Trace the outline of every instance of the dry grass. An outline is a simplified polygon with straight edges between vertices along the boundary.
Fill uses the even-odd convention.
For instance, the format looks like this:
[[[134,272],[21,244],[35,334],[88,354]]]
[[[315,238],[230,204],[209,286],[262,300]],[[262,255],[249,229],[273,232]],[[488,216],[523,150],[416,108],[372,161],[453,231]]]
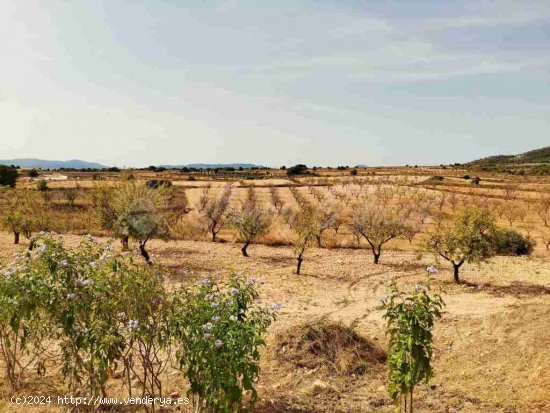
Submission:
[[[384,352],[368,340],[355,332],[353,328],[345,326],[342,322],[334,322],[325,318],[290,327],[288,330],[279,333],[276,338],[276,350],[278,358],[296,368],[304,368],[317,370],[330,376],[334,375],[340,376],[364,375],[367,370],[376,369],[386,360]]]
[[[262,287],[261,296],[266,303],[281,302],[284,308],[270,330],[262,361],[262,376],[258,386],[260,401],[257,412],[391,412],[392,408],[387,396],[385,364],[377,362],[374,369],[369,369],[369,359],[366,354],[367,369],[364,375],[342,375],[331,373],[330,367],[314,368],[343,359],[337,370],[345,371],[347,365],[355,365],[355,357],[342,349],[343,337],[351,337],[352,349],[361,340],[345,331],[310,328],[313,320],[325,319],[336,324],[353,325],[358,337],[368,337],[368,344],[377,349],[386,349],[386,339],[377,297],[386,292],[386,285],[392,279],[402,286],[413,285],[424,277],[424,267],[434,262],[432,256],[419,257],[416,253],[388,251],[378,266],[372,264],[368,251],[353,249],[312,249],[304,264],[304,275],[293,275],[294,261],[292,248],[252,245],[249,259],[240,256],[239,245],[189,241],[172,241],[151,243],[152,255],[169,269],[168,287],[193,284],[204,274],[223,276],[234,271],[265,279],[266,285]],[[435,377],[430,386],[419,386],[417,412],[522,412],[529,413],[550,411],[550,331],[549,327],[550,311],[550,263],[544,258],[495,257],[481,266],[465,266],[463,272],[464,284],[454,286],[450,270],[443,266],[437,278],[439,287],[445,290],[446,313],[436,327]],[[23,392],[29,394],[66,394],[65,388],[53,366],[45,379],[36,380],[31,373]],[[279,354],[281,347],[276,337],[286,337],[293,351],[307,349],[319,349],[315,363],[299,368],[292,362],[282,362]],[[180,376],[171,370],[166,376],[166,391],[184,394],[187,388]],[[0,256],[3,262],[9,261],[14,251],[9,234],[0,234]],[[57,408],[17,408],[0,401],[0,410],[18,413],[64,411]],[[120,381],[113,379],[109,386],[109,396],[123,396]],[[4,381],[0,387],[3,396],[10,394]],[[77,242],[76,236],[66,236],[67,243]]]

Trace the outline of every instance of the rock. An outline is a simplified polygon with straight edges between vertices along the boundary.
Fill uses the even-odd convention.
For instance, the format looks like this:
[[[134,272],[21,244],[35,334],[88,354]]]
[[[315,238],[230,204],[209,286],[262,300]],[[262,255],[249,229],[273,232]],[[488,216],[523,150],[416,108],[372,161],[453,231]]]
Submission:
[[[181,397],[180,392],[175,391],[171,393],[170,396],[173,399],[177,399]]]

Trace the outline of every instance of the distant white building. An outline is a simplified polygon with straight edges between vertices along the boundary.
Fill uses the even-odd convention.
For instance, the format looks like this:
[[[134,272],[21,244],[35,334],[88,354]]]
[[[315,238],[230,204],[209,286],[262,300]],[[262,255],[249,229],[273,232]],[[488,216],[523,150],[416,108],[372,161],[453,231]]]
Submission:
[[[46,175],[42,175],[36,178],[33,178],[33,180],[37,180],[56,181],[63,181],[68,180],[68,176],[59,174],[57,173],[52,173],[54,174]]]

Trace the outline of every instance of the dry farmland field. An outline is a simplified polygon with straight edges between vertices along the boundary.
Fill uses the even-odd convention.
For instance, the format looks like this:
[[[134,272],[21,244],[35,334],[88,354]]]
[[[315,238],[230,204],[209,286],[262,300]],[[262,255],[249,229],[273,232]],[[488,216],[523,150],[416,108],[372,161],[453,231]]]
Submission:
[[[439,271],[430,277],[432,288],[441,293],[446,306],[434,329],[434,375],[429,384],[418,384],[415,396],[416,412],[550,412],[550,178],[481,174],[477,183],[465,175],[477,176],[463,169],[404,168],[359,168],[353,176],[349,171],[317,170],[314,174],[289,177],[284,171],[259,171],[253,175],[134,171],[127,173],[68,173],[68,180],[47,182],[48,191],[37,191],[37,179],[21,178],[16,189],[24,201],[33,205],[35,231],[44,230],[61,234],[68,249],[75,247],[86,233],[103,242],[120,237],[100,220],[98,194],[102,190],[116,197],[128,181],[140,186],[151,180],[170,181],[169,193],[170,231],[148,240],[146,247],[152,262],[163,266],[167,291],[196,285],[201,278],[224,279],[236,273],[265,282],[258,287],[261,303],[282,305],[266,336],[266,346],[261,349],[261,374],[256,386],[258,397],[254,412],[391,412],[395,408],[388,394],[387,335],[379,298],[387,294],[390,281],[405,291],[426,280],[426,267],[435,266]],[[425,246],[432,235],[468,208],[487,211],[499,228],[510,228],[537,242],[530,255],[495,255],[460,266],[460,284],[453,281],[453,266]],[[62,395],[71,394],[53,357],[40,376],[30,366],[15,393],[7,379],[2,380],[0,410],[14,412],[43,412],[70,411],[76,407],[12,405],[11,395]],[[250,242],[246,258],[241,252],[243,240],[235,226],[229,224],[231,214],[251,201],[268,216],[269,226]],[[357,221],[369,221],[368,208],[374,208],[401,228],[384,238],[378,264],[374,263],[372,250]],[[23,231],[18,246],[7,223],[0,235],[2,267],[8,266],[17,252],[26,253],[29,243]],[[162,371],[163,395],[186,394],[189,384],[173,364]],[[125,377],[110,371],[105,390],[109,397],[126,397]],[[314,226],[301,243],[300,221],[306,204]],[[145,267],[144,261],[130,234],[130,254]],[[208,220],[209,206],[218,213],[213,229]],[[300,248],[304,254],[300,274],[295,274]],[[3,192],[3,209],[8,208],[11,192]],[[190,407],[166,407],[166,411],[191,411]],[[111,411],[134,411],[138,408],[111,407]],[[220,213],[220,200],[227,204]]]

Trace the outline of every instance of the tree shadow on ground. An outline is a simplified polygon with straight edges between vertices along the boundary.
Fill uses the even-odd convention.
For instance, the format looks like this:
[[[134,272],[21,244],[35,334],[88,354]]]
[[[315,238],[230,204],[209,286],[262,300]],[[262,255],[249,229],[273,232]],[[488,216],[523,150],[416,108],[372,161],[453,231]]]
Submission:
[[[504,296],[527,297],[550,295],[550,288],[542,285],[532,284],[520,282],[513,282],[509,285],[494,285],[486,283],[475,283],[466,281],[462,281],[462,285],[479,291],[488,293],[500,297]]]

